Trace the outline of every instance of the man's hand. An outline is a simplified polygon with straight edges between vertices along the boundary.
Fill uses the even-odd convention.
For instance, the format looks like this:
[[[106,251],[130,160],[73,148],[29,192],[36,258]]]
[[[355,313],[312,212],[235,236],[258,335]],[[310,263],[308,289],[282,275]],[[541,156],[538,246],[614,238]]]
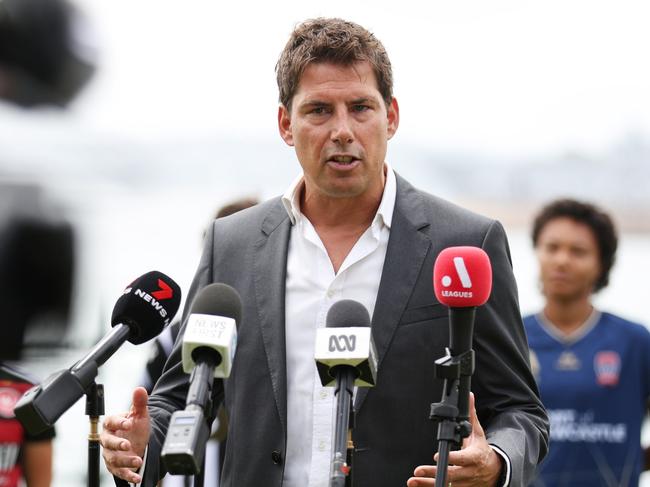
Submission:
[[[144,453],[149,440],[150,430],[150,420],[147,407],[148,395],[144,388],[139,387],[134,390],[132,405],[128,413],[106,417],[103,423],[103,429],[100,435],[100,442],[103,448],[103,457],[107,468],[111,474],[132,483],[139,483],[143,479],[135,473],[142,465]]]
[[[469,437],[464,440],[462,450],[449,452],[449,466],[447,476],[448,483],[454,487],[495,487],[502,468],[502,461],[498,454],[488,444],[483,430],[478,420],[475,407],[474,395],[470,393],[470,421],[472,425],[472,432]],[[414,476],[407,481],[407,487],[418,487],[423,486],[434,487],[437,466],[418,466],[414,472]],[[437,461],[438,453],[433,458]]]

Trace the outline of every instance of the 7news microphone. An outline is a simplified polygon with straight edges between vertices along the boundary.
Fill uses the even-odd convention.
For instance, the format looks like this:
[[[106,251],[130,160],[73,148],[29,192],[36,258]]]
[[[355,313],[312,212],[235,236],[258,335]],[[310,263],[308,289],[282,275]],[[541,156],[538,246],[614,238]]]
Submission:
[[[214,378],[229,378],[237,345],[237,327],[241,319],[241,299],[236,290],[226,284],[214,283],[202,288],[193,302],[183,336],[182,347],[182,364],[184,372],[190,373],[189,386],[185,409],[174,413],[171,417],[169,427],[161,453],[161,457],[167,471],[172,474],[196,475],[202,473],[203,460],[206,444],[209,437],[212,409],[211,397]]]
[[[438,431],[437,435],[439,456],[435,487],[446,487],[448,456],[450,449],[460,448],[463,439],[471,434],[471,425],[469,421],[469,399],[471,380],[475,365],[474,352],[472,348],[473,334],[476,307],[484,304],[490,296],[492,284],[492,271],[488,255],[478,247],[461,246],[445,248],[438,256],[434,265],[433,280],[435,295],[440,303],[449,307],[450,346],[445,357],[437,360],[435,364],[435,376],[444,380],[442,401],[431,405],[430,418],[438,423]]]
[[[362,304],[353,300],[340,300],[333,304],[327,314],[325,328],[317,329],[315,349],[315,359],[322,386],[335,387],[335,394],[337,398],[334,431],[334,437],[329,487],[345,487],[351,467],[351,458],[347,457],[353,448],[349,432],[354,386],[363,387],[371,387],[375,385],[377,370],[377,355],[372,337],[368,312]]]
[[[177,311],[181,300],[181,292],[179,287],[172,279],[157,271],[151,271],[138,278],[129,285],[114,306],[111,320],[112,330],[87,354],[68,369],[57,372],[48,377],[43,383],[28,390],[17,403],[14,412],[16,417],[30,434],[37,434],[54,425],[58,418],[81,398],[94,383],[99,367],[111,357],[126,340],[134,344],[141,344],[158,335],[171,320]]]

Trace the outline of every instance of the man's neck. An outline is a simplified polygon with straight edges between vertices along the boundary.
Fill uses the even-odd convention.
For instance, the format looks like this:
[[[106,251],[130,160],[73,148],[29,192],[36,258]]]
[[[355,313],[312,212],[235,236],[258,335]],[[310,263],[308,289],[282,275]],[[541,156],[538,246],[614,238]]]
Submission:
[[[371,224],[381,202],[383,194],[383,187],[373,192],[350,198],[333,198],[316,193],[311,193],[303,186],[300,199],[301,203],[301,211],[310,221],[315,228],[327,228],[340,227],[357,228],[361,227],[366,228]]]
[[[383,196],[383,188],[378,195],[365,194],[359,197],[351,198],[320,198],[316,195],[305,195],[306,190],[303,186],[301,200],[301,211],[310,221],[326,249],[334,270],[335,275],[349,253],[361,236],[372,223]]]

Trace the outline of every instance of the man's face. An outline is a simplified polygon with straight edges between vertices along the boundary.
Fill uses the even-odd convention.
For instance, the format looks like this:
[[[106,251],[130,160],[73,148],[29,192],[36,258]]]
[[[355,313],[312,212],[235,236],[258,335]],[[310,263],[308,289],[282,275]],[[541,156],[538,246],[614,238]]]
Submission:
[[[399,120],[398,104],[395,100],[387,107],[379,91],[374,73],[369,62],[360,62],[350,66],[344,66],[327,63],[311,63],[303,72],[289,112],[286,107],[280,106],[278,117],[280,134],[287,144],[294,147],[305,176],[305,198],[352,198],[360,196],[380,197],[385,179],[383,168],[388,141],[396,131]]]
[[[564,301],[570,301],[589,296],[593,291],[594,286],[601,273],[598,244],[590,227],[567,217],[558,217],[546,223],[539,234],[536,249],[540,265],[540,277],[542,282],[544,294],[550,299],[558,299]]]

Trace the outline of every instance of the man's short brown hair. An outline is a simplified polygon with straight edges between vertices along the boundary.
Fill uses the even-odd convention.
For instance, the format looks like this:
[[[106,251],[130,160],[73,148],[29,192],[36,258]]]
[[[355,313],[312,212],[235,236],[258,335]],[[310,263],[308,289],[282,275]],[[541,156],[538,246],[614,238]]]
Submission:
[[[392,101],[392,70],[390,61],[383,45],[373,34],[358,24],[337,18],[317,18],[304,21],[296,26],[276,65],[276,72],[279,91],[279,101],[289,110],[301,77],[308,64],[327,62],[345,66],[365,61],[371,63],[378,85],[379,92],[388,106]]]

